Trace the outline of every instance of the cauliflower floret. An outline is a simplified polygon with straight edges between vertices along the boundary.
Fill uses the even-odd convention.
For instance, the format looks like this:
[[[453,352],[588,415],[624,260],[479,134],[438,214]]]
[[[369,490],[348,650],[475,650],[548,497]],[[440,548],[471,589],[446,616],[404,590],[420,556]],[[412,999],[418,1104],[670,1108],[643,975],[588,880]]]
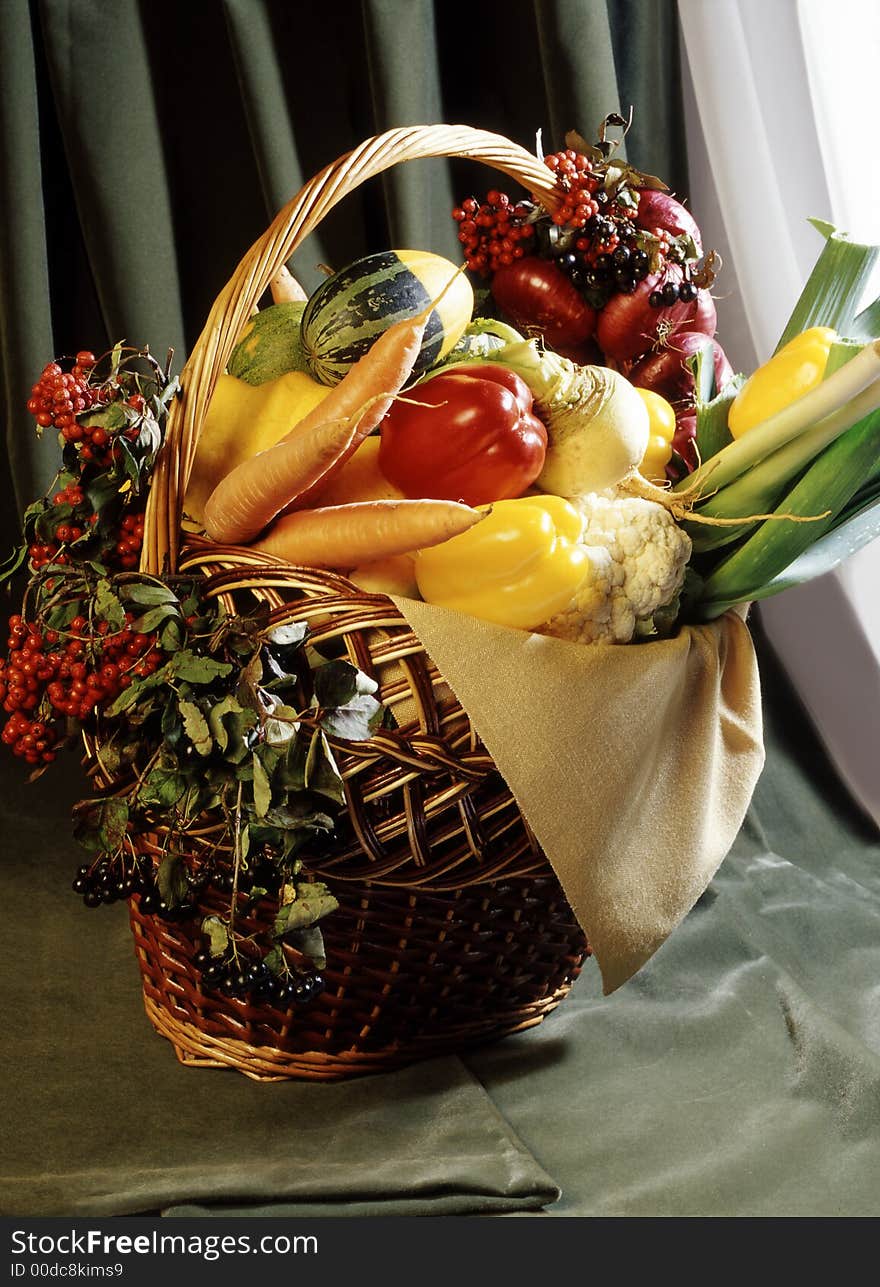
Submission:
[[[541,633],[585,643],[630,643],[640,621],[650,621],[656,612],[670,603],[681,590],[692,542],[667,510],[654,501],[615,494],[592,493],[570,500],[585,519],[580,541],[586,548],[592,567],[569,606],[542,626]]]

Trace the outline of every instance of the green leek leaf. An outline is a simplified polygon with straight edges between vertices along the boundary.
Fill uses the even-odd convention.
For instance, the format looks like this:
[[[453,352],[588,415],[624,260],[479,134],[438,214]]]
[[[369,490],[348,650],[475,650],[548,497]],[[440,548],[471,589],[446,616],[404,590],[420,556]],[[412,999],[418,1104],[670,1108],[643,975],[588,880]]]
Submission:
[[[778,343],[776,352],[802,331],[815,326],[827,326],[846,336],[861,337],[853,334],[856,321],[855,310],[870,279],[880,251],[880,247],[852,242],[832,225],[819,219],[810,219],[811,223],[827,240]],[[862,336],[867,340],[874,336]]]
[[[864,546],[880,537],[880,503],[865,508],[846,521],[841,523],[815,542],[810,547],[764,587],[757,597],[764,598],[778,593],[792,586],[804,583],[829,572]]]

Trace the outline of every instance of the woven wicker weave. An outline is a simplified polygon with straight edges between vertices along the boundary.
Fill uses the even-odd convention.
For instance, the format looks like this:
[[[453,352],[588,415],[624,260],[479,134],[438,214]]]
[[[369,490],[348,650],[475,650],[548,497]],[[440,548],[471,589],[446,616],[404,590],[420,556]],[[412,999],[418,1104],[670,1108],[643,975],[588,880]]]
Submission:
[[[337,845],[308,869],[331,887],[341,907],[323,922],[328,961],[326,993],[301,1011],[229,999],[202,990],[190,962],[195,952],[198,922],[173,923],[141,913],[132,899],[132,921],[148,1016],[186,1064],[233,1067],[255,1078],[305,1077],[325,1080],[381,1070],[506,1034],[539,1022],[565,995],[589,948],[545,857],[459,703],[390,599],[359,590],[339,575],[286,566],[272,558],[191,538],[181,547],[181,505],[206,407],[234,344],[272,277],[329,210],[358,184],[397,163],[428,156],[472,157],[511,175],[552,208],[556,202],[552,176],[539,160],[500,136],[460,126],[428,126],[393,131],[368,141],[321,172],[288,204],[246,256],[218,298],[185,369],[151,491],[146,520],[143,569],[154,574],[195,569],[208,577],[208,592],[239,604],[251,595],[269,604],[273,621],[307,620],[315,642],[341,641],[351,662],[380,681],[379,696],[396,714],[398,727],[362,743],[334,745],[347,792]],[[242,914],[241,926],[258,930],[274,912],[267,904]],[[200,831],[205,843],[217,841],[222,823],[207,816]],[[223,911],[223,901],[207,895],[204,910]]]

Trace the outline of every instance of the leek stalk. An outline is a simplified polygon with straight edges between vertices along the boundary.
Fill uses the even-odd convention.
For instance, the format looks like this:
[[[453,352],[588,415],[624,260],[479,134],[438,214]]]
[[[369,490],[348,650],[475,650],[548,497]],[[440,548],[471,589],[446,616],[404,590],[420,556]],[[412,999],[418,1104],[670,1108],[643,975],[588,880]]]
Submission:
[[[704,582],[701,593],[701,612],[705,619],[717,616],[732,604],[762,597],[770,583],[810,546],[833,527],[837,516],[847,507],[862,485],[866,475],[875,466],[880,449],[880,411],[876,410],[836,438],[821,454],[784,498],[774,512],[778,515],[792,514],[804,517],[826,516],[814,522],[786,523],[783,517],[763,522],[751,537],[714,569]]]

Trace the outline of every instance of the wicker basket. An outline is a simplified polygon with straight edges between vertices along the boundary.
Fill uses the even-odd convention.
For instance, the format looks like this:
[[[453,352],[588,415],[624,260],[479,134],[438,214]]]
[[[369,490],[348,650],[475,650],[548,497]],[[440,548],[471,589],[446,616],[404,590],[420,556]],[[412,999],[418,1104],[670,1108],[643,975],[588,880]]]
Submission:
[[[217,300],[184,371],[152,487],[146,521],[143,570],[155,574],[196,569],[208,578],[208,592],[241,603],[249,594],[269,604],[274,622],[308,620],[315,642],[341,640],[351,662],[378,680],[381,698],[397,716],[398,728],[363,743],[335,746],[347,793],[338,846],[310,870],[331,887],[341,905],[323,924],[328,959],[326,992],[308,1008],[286,1010],[203,992],[192,965],[198,922],[173,923],[141,913],[133,898],[131,918],[149,1018],[186,1064],[234,1067],[254,1078],[333,1079],[381,1070],[497,1037],[538,1023],[564,997],[590,949],[546,859],[468,718],[407,624],[387,597],[364,593],[339,575],[295,568],[245,549],[222,548],[194,539],[181,546],[181,506],[200,428],[218,376],[269,281],[328,210],[361,182],[400,162],[431,156],[471,157],[509,174],[552,208],[556,201],[551,174],[538,159],[502,137],[466,127],[429,126],[396,130],[370,140],[323,170],[285,207],[248,253]],[[206,816],[203,834],[216,833],[220,823]],[[222,911],[222,902],[207,896],[204,910]],[[268,905],[249,914],[255,921],[273,914]]]

